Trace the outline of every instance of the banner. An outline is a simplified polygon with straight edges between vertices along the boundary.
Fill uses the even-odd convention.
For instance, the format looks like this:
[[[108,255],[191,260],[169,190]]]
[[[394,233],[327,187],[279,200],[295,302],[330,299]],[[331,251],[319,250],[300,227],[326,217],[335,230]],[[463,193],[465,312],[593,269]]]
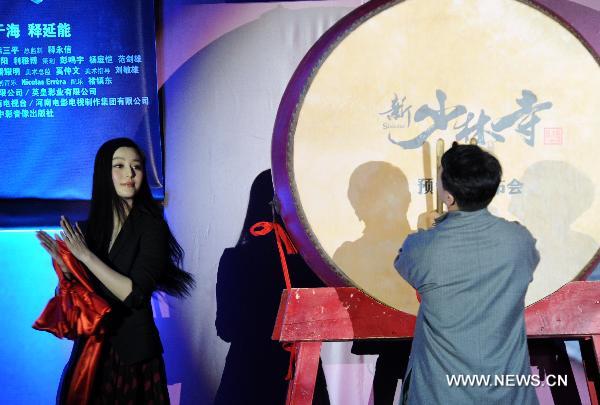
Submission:
[[[126,1],[110,0],[100,2],[72,0],[24,0],[3,3],[0,7],[0,126],[2,133],[0,152],[0,171],[4,174],[0,183],[0,199],[29,198],[84,200],[90,198],[94,156],[100,145],[108,139],[119,137],[132,137],[147,154],[148,179],[156,199],[164,196],[156,78],[155,24],[153,3],[141,0]]]

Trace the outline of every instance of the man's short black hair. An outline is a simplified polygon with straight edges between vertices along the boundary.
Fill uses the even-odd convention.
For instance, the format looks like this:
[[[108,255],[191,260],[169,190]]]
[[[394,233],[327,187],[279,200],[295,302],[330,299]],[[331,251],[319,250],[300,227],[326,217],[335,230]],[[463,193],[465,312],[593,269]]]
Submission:
[[[442,172],[441,179],[443,187],[454,197],[459,209],[466,211],[474,211],[487,207],[494,197],[496,193],[502,177],[502,169],[500,163],[494,156],[475,145],[460,145],[454,142],[452,147],[444,153],[441,160]]]

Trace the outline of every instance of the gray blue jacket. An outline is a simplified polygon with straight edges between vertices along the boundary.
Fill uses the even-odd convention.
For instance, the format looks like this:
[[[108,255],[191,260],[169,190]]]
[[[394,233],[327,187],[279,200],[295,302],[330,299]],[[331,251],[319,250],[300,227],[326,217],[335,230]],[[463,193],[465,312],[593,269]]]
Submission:
[[[539,254],[535,247],[536,241],[524,226],[492,215],[486,209],[471,212],[459,211],[449,213],[438,221],[433,229],[408,235],[395,262],[396,269],[421,295],[422,300],[417,319],[412,349],[404,385],[402,403],[405,398],[410,405],[461,404],[494,404],[521,405],[538,404],[534,387],[524,382],[531,378],[524,319],[524,302],[525,294],[539,260]]]

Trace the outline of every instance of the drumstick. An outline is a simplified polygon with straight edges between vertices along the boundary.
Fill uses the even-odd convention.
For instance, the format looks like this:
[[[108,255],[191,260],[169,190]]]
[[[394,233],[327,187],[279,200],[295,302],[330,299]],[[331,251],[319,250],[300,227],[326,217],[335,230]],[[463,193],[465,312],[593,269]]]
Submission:
[[[436,155],[437,173],[439,174],[441,166],[441,159],[444,152],[444,140],[442,139],[438,139],[436,145]],[[440,194],[439,196],[439,192],[437,192],[436,199],[436,210],[438,214],[442,214],[443,210],[442,200]],[[440,177],[437,181],[441,181]]]
[[[472,145],[478,145],[477,139],[478,138],[474,137],[472,138],[471,138],[469,143]]]

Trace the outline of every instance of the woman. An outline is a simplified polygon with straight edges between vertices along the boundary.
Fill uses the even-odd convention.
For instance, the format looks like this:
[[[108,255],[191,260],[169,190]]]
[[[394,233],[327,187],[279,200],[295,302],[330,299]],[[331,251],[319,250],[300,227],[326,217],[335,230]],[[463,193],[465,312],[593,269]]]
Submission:
[[[239,239],[235,246],[224,250],[219,263],[216,288],[217,310],[215,325],[219,337],[230,344],[221,380],[214,400],[214,405],[226,405],[285,404],[289,382],[284,380],[290,364],[290,353],[283,349],[280,342],[272,340],[272,336],[282,292],[286,287],[274,232],[261,236],[254,236],[251,231],[252,226],[263,221],[283,224],[278,214],[274,215],[272,202],[274,198],[271,170],[265,170],[257,176],[251,186],[247,213]],[[292,286],[307,288],[324,287],[322,283],[298,254],[287,254],[286,259]],[[325,376],[320,361],[313,400],[314,405],[329,405]]]
[[[104,319],[106,332],[102,344],[102,351],[95,372],[91,401],[95,403],[147,403],[162,404],[169,403],[161,341],[153,317],[150,299],[154,291],[161,290],[175,296],[187,296],[194,284],[193,276],[180,269],[183,252],[163,218],[160,206],[153,200],[145,174],[145,159],[138,146],[128,138],[117,138],[104,143],[97,152],[94,168],[91,207],[84,233],[77,223],[73,226],[62,216],[60,222],[61,236],[56,238],[63,241],[71,252],[89,271],[96,292],[110,304],[112,312]],[[78,361],[85,338],[76,339],[70,361],[66,366],[57,400],[64,404],[74,368]],[[57,242],[44,232],[38,232],[38,239],[69,279],[69,271],[60,257]]]

